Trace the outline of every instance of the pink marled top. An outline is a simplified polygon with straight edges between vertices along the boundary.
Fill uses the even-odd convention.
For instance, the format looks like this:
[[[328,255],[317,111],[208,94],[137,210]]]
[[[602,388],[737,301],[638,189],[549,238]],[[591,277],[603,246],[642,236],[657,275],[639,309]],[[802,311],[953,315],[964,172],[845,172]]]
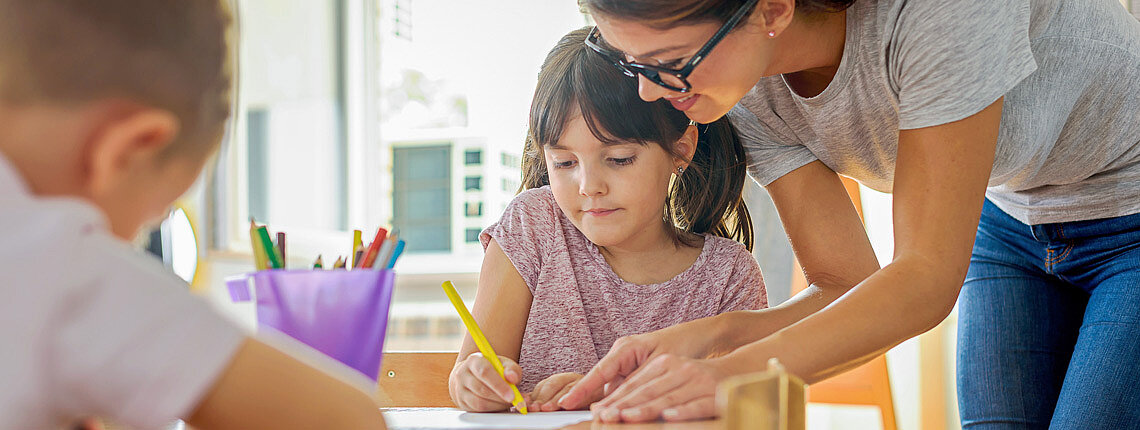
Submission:
[[[741,243],[707,234],[702,251],[692,266],[669,281],[652,285],[637,285],[622,280],[607,263],[596,247],[578,230],[558,207],[548,186],[522,192],[509,204],[500,220],[483,231],[480,238],[485,250],[491,238],[495,239],[523,278],[533,296],[519,361],[524,373],[519,389],[530,392],[536,383],[553,374],[565,372],[586,373],[609,349],[619,337],[652,331],[688,321],[735,310],[765,308],[767,300],[760,269],[755,259]]]

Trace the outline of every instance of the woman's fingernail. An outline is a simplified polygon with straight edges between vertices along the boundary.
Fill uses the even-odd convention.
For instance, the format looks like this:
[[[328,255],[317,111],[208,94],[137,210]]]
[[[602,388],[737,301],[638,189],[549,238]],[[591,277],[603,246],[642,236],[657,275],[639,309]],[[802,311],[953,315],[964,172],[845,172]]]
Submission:
[[[641,417],[643,411],[639,408],[630,409],[624,410],[621,413],[623,416],[636,419]]]
[[[679,411],[676,409],[667,409],[662,412],[663,417],[667,419],[674,419],[679,417]]]

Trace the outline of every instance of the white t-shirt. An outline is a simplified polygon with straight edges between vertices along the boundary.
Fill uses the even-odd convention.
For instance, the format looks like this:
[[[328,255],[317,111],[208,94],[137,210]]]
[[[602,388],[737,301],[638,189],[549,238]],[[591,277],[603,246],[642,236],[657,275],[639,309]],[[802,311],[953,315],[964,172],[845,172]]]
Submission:
[[[186,284],[163,268],[158,261],[139,253],[109,233],[104,216],[97,208],[79,199],[32,196],[22,178],[6,158],[0,155],[0,364],[0,428],[57,428],[70,425],[81,417],[102,416],[139,429],[158,428],[191,412],[229,362],[246,335],[212,310],[205,302],[188,294]]]
[[[795,94],[780,75],[762,78],[729,115],[745,143],[751,176],[763,185],[817,159],[833,170],[882,192],[892,192],[899,131],[950,123],[972,115],[1004,96],[1002,117],[987,197],[1003,210],[1027,225],[1116,217],[1140,212],[1140,24],[1115,0],[987,0],[983,1],[929,0],[858,0],[847,10],[845,47],[838,71],[824,92],[808,99]]]

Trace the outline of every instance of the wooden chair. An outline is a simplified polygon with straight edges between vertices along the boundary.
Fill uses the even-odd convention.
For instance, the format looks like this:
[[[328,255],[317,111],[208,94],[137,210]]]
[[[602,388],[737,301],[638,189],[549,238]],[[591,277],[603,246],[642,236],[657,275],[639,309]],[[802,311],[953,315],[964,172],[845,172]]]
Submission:
[[[885,355],[880,355],[864,365],[821,382],[809,386],[807,398],[809,403],[860,405],[878,406],[881,412],[883,426],[884,430],[896,430],[897,427]],[[847,177],[842,179],[861,219],[863,215],[858,185]],[[797,260],[793,276],[792,287],[793,295],[807,287],[807,282]]]
[[[448,392],[448,377],[455,363],[457,354],[453,352],[385,352],[382,359],[381,369],[378,378],[378,395],[383,407],[455,407]]]

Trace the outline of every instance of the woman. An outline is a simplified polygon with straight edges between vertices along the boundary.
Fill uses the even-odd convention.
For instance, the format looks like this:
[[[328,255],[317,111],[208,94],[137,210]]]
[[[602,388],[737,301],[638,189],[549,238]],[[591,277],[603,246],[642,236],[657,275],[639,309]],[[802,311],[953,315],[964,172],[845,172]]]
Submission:
[[[610,382],[611,394],[592,407],[603,421],[678,420],[712,416],[715,384],[731,375],[761,370],[772,356],[811,383],[847,370],[938,324],[959,303],[958,383],[961,418],[965,427],[1140,428],[1140,171],[1140,24],[1112,0],[948,1],[884,0],[581,0],[598,25],[585,42],[638,80],[641,99],[666,99],[693,120],[706,123],[728,114],[745,140],[752,177],[768,188],[811,287],[780,306],[762,311],[731,313],[621,340],[560,403],[565,408],[583,407],[585,394]],[[895,256],[880,269],[865,232],[836,174],[848,175],[875,189],[894,193]]]

